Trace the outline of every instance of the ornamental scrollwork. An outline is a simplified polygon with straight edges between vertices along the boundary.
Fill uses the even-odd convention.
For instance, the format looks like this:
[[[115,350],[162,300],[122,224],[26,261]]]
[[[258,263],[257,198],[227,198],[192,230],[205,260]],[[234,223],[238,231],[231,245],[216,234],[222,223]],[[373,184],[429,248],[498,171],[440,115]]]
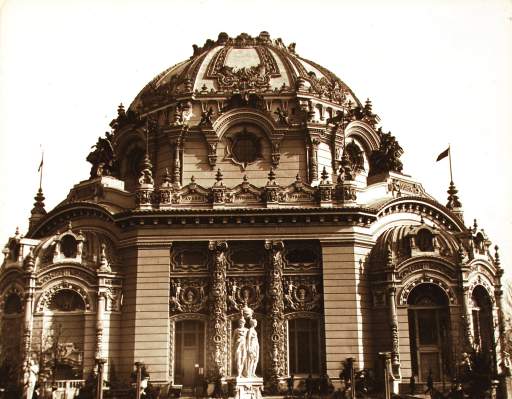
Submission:
[[[433,284],[439,286],[446,295],[450,304],[456,304],[457,302],[456,296],[451,287],[445,282],[438,278],[424,274],[412,280],[407,283],[402,289],[399,295],[399,305],[407,305],[407,300],[410,293],[415,287],[421,284]]]
[[[59,291],[64,290],[69,290],[73,291],[79,295],[82,299],[84,303],[86,312],[92,310],[91,301],[88,294],[86,290],[74,283],[66,281],[62,281],[57,284],[45,290],[39,299],[36,308],[36,312],[42,312],[47,309],[53,298]]]
[[[283,286],[285,309],[288,311],[317,311],[321,309],[322,303],[322,296],[320,290],[320,285],[318,279],[319,278],[307,276],[302,277],[296,276],[289,276],[283,280]]]
[[[173,279],[171,282],[170,311],[172,313],[194,313],[202,311],[206,308],[207,298],[205,291],[206,285],[202,279]]]
[[[106,297],[105,310],[108,312],[117,312],[121,311],[122,301],[122,291],[121,287],[108,287],[106,291]]]
[[[263,281],[256,277],[233,277],[227,279],[227,299],[228,309],[232,311],[238,311],[247,306],[254,310],[259,310],[262,306],[263,298],[262,291]]]

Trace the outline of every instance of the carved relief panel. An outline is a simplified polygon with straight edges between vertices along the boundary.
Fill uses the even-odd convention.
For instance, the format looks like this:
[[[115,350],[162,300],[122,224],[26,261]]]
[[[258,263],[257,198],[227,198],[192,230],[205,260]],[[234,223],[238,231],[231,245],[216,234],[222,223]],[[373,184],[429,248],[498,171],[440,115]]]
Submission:
[[[174,278],[171,280],[170,295],[170,313],[189,313],[202,312],[206,310],[207,298],[206,290],[207,288],[207,280],[203,278]]]

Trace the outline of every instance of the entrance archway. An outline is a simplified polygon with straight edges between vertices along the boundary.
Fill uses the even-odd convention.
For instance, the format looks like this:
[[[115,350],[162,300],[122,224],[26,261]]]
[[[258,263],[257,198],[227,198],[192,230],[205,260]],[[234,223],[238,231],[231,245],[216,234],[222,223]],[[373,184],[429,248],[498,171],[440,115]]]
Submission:
[[[447,366],[450,352],[450,347],[448,298],[445,292],[435,284],[423,283],[414,288],[410,293],[407,300],[412,367],[413,374],[418,377],[419,382],[426,382],[430,373],[434,381],[446,381],[450,373]]]

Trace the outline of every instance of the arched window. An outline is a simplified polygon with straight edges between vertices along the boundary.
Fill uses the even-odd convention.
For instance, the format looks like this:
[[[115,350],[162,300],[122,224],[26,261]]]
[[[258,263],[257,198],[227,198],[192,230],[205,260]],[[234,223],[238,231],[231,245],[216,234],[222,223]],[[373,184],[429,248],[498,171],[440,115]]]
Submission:
[[[435,284],[424,283],[418,285],[410,292],[407,302],[409,306],[408,313],[412,368],[413,374],[418,376],[420,382],[426,382],[430,373],[434,381],[449,381],[450,367],[449,357],[451,352],[449,332],[450,328],[448,308],[448,298],[445,292]]]
[[[128,150],[121,163],[121,174],[124,179],[127,190],[131,190],[135,188],[138,183],[138,180],[144,158],[145,152],[143,144],[139,142],[137,145]]]
[[[82,298],[79,294],[72,290],[64,289],[57,292],[53,297],[49,305],[49,309],[53,311],[60,311],[64,312],[85,310],[85,304]]]
[[[288,320],[289,340],[289,370],[290,374],[318,374],[319,372],[319,333],[318,321],[316,319],[300,318]]]
[[[426,229],[422,229],[417,233],[416,238],[416,243],[419,250],[425,252],[430,252],[434,251],[433,240],[433,236],[431,232]]]
[[[68,258],[75,258],[77,254],[77,242],[75,238],[73,236],[69,235],[65,235],[61,240],[61,250],[65,257]]]
[[[16,293],[13,293],[9,294],[5,301],[4,306],[4,313],[7,315],[14,314],[18,314],[22,312],[22,303],[20,298]]]
[[[493,346],[492,328],[493,324],[492,319],[492,303],[488,293],[483,286],[476,286],[472,294],[472,317],[474,342],[478,349],[483,353],[488,354],[492,350]]]

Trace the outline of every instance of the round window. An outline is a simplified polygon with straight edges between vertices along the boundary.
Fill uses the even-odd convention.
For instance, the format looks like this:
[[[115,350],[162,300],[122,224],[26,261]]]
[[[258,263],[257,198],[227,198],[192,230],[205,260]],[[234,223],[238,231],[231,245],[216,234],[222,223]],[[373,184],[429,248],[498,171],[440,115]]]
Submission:
[[[249,164],[253,163],[262,157],[261,154],[261,145],[260,138],[255,134],[249,131],[245,128],[240,132],[235,133],[229,138],[228,153],[228,158],[230,158],[236,163],[241,165],[243,169]]]

